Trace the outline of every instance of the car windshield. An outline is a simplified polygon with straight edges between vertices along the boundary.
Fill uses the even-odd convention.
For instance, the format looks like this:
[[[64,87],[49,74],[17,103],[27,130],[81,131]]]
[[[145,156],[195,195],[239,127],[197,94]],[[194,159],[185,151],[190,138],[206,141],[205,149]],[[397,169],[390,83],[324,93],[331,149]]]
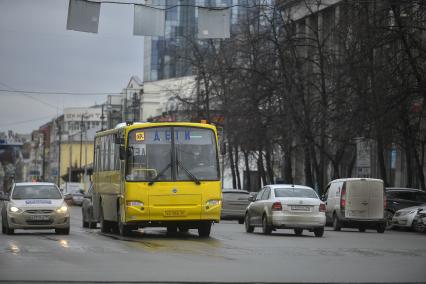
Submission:
[[[27,199],[62,199],[62,196],[59,190],[58,190],[56,186],[52,185],[19,185],[14,188],[12,195],[12,199],[18,200]]]
[[[293,187],[295,188],[278,188],[274,189],[275,193],[275,197],[294,197],[311,198],[315,198],[317,199],[318,197],[314,190],[307,188]]]
[[[192,180],[197,182],[200,180],[219,180],[219,174],[217,158],[215,137],[213,131],[206,129],[186,127],[159,127],[155,128],[139,129],[130,132],[128,148],[129,150],[126,179],[130,181],[170,181],[174,180],[181,181]]]

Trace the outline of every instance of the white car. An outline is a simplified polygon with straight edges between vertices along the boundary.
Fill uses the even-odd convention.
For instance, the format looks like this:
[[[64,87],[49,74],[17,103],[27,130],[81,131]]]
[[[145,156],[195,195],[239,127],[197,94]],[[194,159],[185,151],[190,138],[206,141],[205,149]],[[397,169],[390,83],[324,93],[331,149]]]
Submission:
[[[56,234],[69,234],[70,228],[70,216],[68,208],[60,191],[56,185],[52,183],[15,183],[12,188],[9,197],[2,198],[5,202],[1,212],[2,222],[2,233],[7,234],[14,234],[15,229],[55,229]]]
[[[250,233],[253,232],[255,227],[261,227],[264,234],[269,234],[276,229],[293,229],[296,235],[300,235],[306,230],[313,232],[316,237],[322,237],[324,233],[324,229],[326,221],[325,213],[326,207],[312,188],[306,186],[294,185],[277,184],[275,185],[267,185],[258,193],[255,200],[247,207],[245,217],[245,224],[246,232]]]
[[[395,227],[415,229],[415,225],[413,222],[416,216],[419,211],[419,209],[423,209],[423,211],[426,211],[426,204],[422,204],[424,205],[410,207],[406,208],[396,211],[392,219],[392,223],[393,227]]]

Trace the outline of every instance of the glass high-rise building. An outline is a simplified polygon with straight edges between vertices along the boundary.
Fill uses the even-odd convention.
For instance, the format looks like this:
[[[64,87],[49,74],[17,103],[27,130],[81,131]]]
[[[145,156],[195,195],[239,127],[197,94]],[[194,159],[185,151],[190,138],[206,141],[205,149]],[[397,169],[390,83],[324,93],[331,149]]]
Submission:
[[[210,7],[223,6],[229,6],[234,0],[151,0],[150,5],[166,8],[165,36],[161,37],[145,37],[144,44],[144,81],[153,81],[190,75],[192,74],[191,59],[192,61],[192,45],[197,39],[197,10],[196,6]]]

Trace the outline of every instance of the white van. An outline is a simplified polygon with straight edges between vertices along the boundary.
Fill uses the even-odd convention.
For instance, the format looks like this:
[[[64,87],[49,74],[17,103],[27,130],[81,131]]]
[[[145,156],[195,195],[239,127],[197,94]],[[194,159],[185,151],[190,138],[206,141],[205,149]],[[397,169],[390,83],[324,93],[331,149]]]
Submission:
[[[364,232],[367,228],[376,229],[378,233],[383,233],[386,227],[386,223],[384,217],[384,211],[386,204],[386,199],[384,191],[384,185],[383,181],[379,179],[363,178],[346,178],[331,181],[328,185],[323,199],[326,204],[326,217],[328,222],[333,224],[333,229],[338,232],[343,227],[358,228],[360,232]]]

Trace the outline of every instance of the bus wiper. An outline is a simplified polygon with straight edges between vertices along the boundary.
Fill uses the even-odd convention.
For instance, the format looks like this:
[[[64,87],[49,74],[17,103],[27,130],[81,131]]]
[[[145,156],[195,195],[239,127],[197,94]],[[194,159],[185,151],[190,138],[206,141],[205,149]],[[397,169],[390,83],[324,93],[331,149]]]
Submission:
[[[185,167],[183,165],[178,159],[176,159],[178,166],[179,166],[186,172],[189,177],[191,177],[194,182],[198,185],[200,185],[201,184],[198,178],[194,175]]]
[[[147,184],[151,186],[152,185],[157,181],[158,181],[158,180],[166,171],[167,170],[171,167],[171,163],[169,163],[164,169],[159,172],[160,173],[156,175],[158,176],[153,177],[155,178],[151,180],[151,181]]]

